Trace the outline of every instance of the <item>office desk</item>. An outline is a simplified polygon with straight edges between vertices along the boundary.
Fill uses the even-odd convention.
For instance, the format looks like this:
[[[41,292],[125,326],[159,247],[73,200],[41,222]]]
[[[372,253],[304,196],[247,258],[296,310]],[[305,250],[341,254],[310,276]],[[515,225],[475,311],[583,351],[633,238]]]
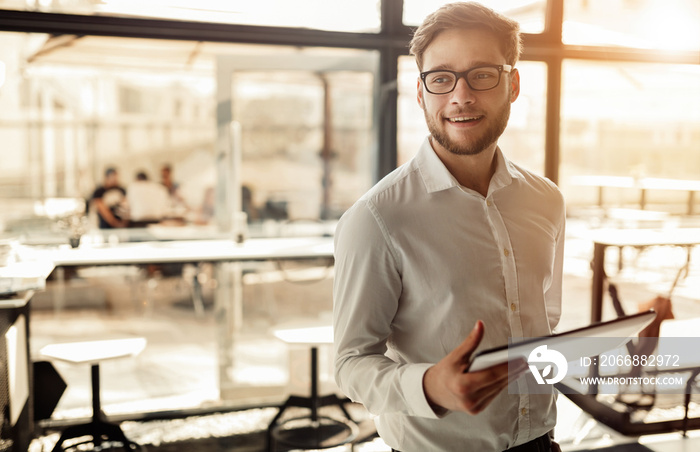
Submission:
[[[617,247],[632,246],[638,247],[651,246],[676,246],[689,247],[700,244],[700,228],[680,228],[678,229],[604,229],[591,231],[589,236],[593,242],[594,248],[592,267],[593,272],[591,302],[591,323],[601,322],[602,318],[603,295],[605,278],[604,266],[606,249],[611,246]]]
[[[5,349],[0,355],[0,366],[3,370],[4,377],[0,379],[0,408],[4,416],[4,424],[0,434],[0,450],[19,451],[26,451],[33,437],[34,422],[33,417],[33,400],[31,362],[29,354],[29,321],[30,313],[29,304],[34,293],[32,290],[16,294],[0,296],[0,344]]]

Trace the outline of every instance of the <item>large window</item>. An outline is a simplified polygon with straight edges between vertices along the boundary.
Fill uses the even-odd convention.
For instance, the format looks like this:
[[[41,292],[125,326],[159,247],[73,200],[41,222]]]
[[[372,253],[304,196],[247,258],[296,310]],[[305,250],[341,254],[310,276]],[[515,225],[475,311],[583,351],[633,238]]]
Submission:
[[[564,44],[622,47],[644,49],[677,50],[700,50],[700,2],[692,0],[568,0],[564,4],[563,40]]]
[[[700,138],[700,68],[696,65],[682,65],[581,61],[564,61],[563,72],[561,144],[562,149],[560,170],[567,200],[570,205],[597,203],[596,186],[580,187],[593,180],[587,176],[612,176],[626,178],[696,179],[700,173],[700,154],[697,149]],[[633,187],[609,187],[608,201],[619,204],[638,204],[640,190]],[[684,209],[687,196],[686,192],[655,190],[653,202],[675,204],[674,210]],[[607,179],[612,183],[617,180],[621,182],[625,179]]]
[[[527,1],[519,0],[484,0],[479,2],[494,9],[519,22],[521,26],[521,30],[526,33],[540,33],[544,30],[545,22],[545,16],[546,0],[531,0]],[[451,3],[455,1],[437,0],[404,0],[404,23],[413,26],[420,24],[426,16],[444,4]]]
[[[379,28],[379,0],[309,0],[299,1],[277,0],[201,0],[194,2],[187,0],[150,0],[146,2],[136,2],[132,0],[104,0],[100,1],[86,0],[60,1],[54,0],[0,0],[0,8],[9,9],[22,9],[75,14],[97,14],[103,16],[123,16],[237,24],[305,28],[324,30],[362,32],[376,32]]]

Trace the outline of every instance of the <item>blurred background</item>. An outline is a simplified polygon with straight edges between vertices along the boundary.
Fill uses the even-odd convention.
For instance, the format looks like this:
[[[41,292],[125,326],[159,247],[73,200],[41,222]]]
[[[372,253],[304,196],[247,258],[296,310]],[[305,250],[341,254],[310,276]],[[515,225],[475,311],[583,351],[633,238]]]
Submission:
[[[200,1],[58,0],[0,0],[0,239],[21,245],[41,247],[67,246],[70,237],[81,237],[81,248],[126,242],[230,237],[238,211],[245,212],[245,237],[329,236],[342,213],[384,175],[413,156],[428,131],[416,99],[418,71],[407,47],[412,29],[443,1],[407,0]],[[569,218],[563,328],[585,325],[589,311],[592,246],[588,233],[602,228],[672,229],[700,226],[700,2],[693,0],[489,0],[485,3],[520,22],[526,47],[519,68],[522,90],[500,145],[511,160],[556,182],[564,194]],[[103,386],[105,411],[126,416],[153,411],[230,408],[273,402],[306,385],[306,349],[293,350],[273,337],[271,329],[292,323],[328,323],[332,309],[332,264],[321,262],[256,262],[242,268],[243,316],[234,341],[219,339],[221,312],[214,308],[218,274],[212,265],[80,267],[60,275],[66,303],[56,307],[56,274],[31,303],[31,354],[50,343],[92,337],[104,331],[148,336],[149,346],[136,361],[110,364]],[[99,229],[92,197],[108,168],[115,168],[127,195],[139,171],[158,184],[170,179],[168,202],[159,215],[124,231]],[[664,290],[693,253],[686,249],[624,249],[607,263],[635,302]],[[59,370],[72,383],[53,416],[67,419],[89,412],[89,374],[83,369],[65,365]],[[690,317],[699,316],[697,270],[692,267],[678,286],[679,308]],[[324,384],[332,388],[330,355],[325,355]],[[237,357],[234,368],[220,369],[221,354]]]

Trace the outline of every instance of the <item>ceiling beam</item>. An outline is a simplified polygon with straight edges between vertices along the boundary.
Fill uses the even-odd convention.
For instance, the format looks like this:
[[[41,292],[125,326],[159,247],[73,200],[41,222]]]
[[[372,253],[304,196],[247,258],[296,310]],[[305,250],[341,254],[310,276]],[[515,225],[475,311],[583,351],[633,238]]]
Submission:
[[[410,36],[400,36],[389,34],[339,32],[287,27],[276,27],[173,20],[48,13],[8,10],[0,10],[0,31],[82,35],[133,37],[152,39],[164,39],[281,45],[374,49],[382,47],[405,47]]]

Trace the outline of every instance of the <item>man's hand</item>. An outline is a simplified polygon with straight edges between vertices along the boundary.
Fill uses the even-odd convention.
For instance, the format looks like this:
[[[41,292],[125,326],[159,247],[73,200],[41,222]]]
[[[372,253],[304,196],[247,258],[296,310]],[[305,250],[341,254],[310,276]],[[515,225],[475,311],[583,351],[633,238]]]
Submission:
[[[482,340],[484,332],[483,322],[479,320],[467,338],[443,359],[429,369],[424,375],[423,386],[428,401],[439,415],[445,410],[460,411],[476,414],[484,410],[495,397],[513,381],[522,375],[527,369],[527,363],[520,358],[517,362],[499,364],[476,372],[466,372],[472,354]],[[509,363],[511,367],[509,374]]]

